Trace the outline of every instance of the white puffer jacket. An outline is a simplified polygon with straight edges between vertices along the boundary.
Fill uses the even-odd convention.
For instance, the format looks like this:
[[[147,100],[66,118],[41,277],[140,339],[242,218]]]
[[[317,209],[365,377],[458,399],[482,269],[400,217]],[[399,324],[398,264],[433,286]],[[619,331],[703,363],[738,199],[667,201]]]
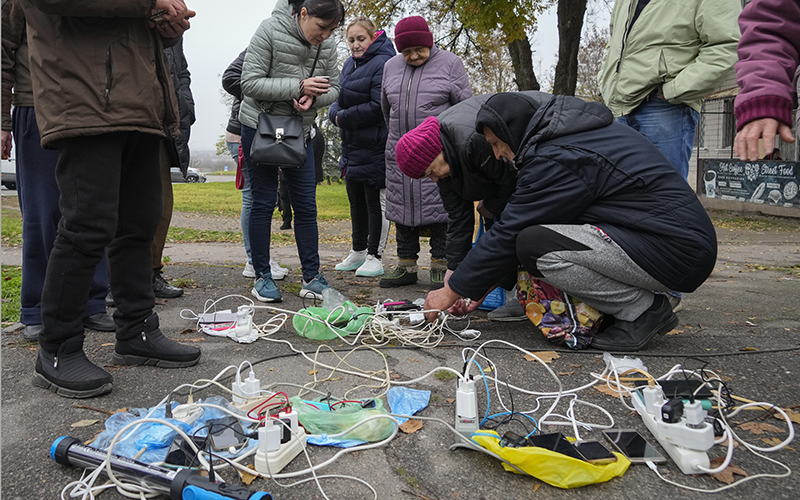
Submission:
[[[241,87],[244,95],[239,114],[241,124],[257,129],[258,116],[264,106],[279,114],[292,114],[292,99],[299,98],[299,81],[308,78],[318,49],[307,41],[291,11],[291,7],[287,0],[279,0],[270,18],[263,21],[250,41],[242,68]],[[329,92],[317,98],[310,109],[302,113],[304,130],[308,134],[318,108],[324,108],[337,100],[340,88],[336,44],[332,37],[319,46],[320,54],[312,76],[328,76],[331,86]]]

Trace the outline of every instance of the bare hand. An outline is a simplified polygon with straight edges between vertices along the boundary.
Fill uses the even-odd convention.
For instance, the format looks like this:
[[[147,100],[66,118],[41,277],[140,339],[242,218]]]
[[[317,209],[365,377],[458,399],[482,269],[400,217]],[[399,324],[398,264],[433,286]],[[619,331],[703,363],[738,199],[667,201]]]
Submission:
[[[2,159],[9,159],[12,149],[12,133],[9,131],[2,131],[2,136],[1,140],[0,145],[2,152]]]
[[[157,27],[159,35],[164,39],[169,40],[177,38],[183,35],[184,32],[190,28],[189,20],[183,19],[174,23],[163,22],[158,24]]]
[[[460,299],[459,295],[450,289],[448,285],[445,285],[442,289],[430,291],[426,298],[424,306],[424,310],[432,310],[424,315],[429,322],[435,321],[438,315],[438,311],[444,311],[451,307],[456,301]]]
[[[299,112],[305,111],[309,109],[313,103],[313,98],[312,98],[304,94],[299,100],[295,99],[294,102],[294,108]]]
[[[173,23],[186,18],[188,9],[184,1],[182,0],[156,0],[154,8],[154,12],[160,12],[161,20],[168,23]]]
[[[326,93],[329,91],[330,85],[327,78],[318,77],[314,77],[303,80],[303,92],[305,96],[313,97],[317,97]]]
[[[734,141],[734,147],[735,153],[741,160],[758,161],[758,140],[763,138],[763,148],[765,152],[770,153],[774,150],[774,139],[777,131],[783,141],[790,143],[794,142],[790,127],[772,118],[763,118],[747,123],[737,134]]]
[[[486,219],[492,219],[494,218],[494,214],[488,210],[484,204],[484,200],[480,200],[477,205],[476,209],[478,213]]]

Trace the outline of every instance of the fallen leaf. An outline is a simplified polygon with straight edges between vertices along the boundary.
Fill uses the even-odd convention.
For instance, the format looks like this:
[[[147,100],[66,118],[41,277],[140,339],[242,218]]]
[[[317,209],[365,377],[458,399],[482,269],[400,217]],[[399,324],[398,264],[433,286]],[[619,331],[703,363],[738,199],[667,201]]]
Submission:
[[[560,355],[554,351],[539,351],[532,354],[540,359],[545,363],[551,363],[555,359],[560,358]],[[524,359],[528,361],[535,361],[535,357],[529,354],[524,355]]]
[[[749,431],[753,434],[760,435],[764,434],[765,432],[778,433],[786,433],[786,431],[780,428],[770,424],[758,422],[747,422],[738,425],[739,428]]]
[[[450,404],[453,404],[456,400],[453,398],[446,398],[445,401]]]
[[[725,375],[724,375],[717,373],[718,376],[720,380],[721,380],[724,382],[728,382],[732,381],[732,378]]]
[[[569,371],[567,372],[558,372],[557,375],[562,376],[568,376],[574,374],[574,371]]]
[[[760,438],[761,441],[771,446],[776,446],[782,443],[781,439],[774,437],[770,437],[772,438]]]
[[[747,473],[737,466],[731,464],[727,468],[720,472],[715,474],[709,474],[715,479],[726,484],[730,484],[734,482],[734,474],[747,477]],[[719,467],[724,461],[726,457],[718,457],[710,461],[710,467],[713,468]]]
[[[258,476],[255,474],[251,474],[247,472],[243,471],[240,470],[240,474],[242,482],[247,486],[249,486]],[[252,465],[248,465],[247,468],[248,468],[255,471],[255,470]]]
[[[114,343],[104,343],[100,345],[103,347],[115,346],[116,345],[115,341]]]
[[[410,419],[399,426],[400,430],[407,434],[411,434],[416,432],[423,427],[423,422],[420,420]]]
[[[179,339],[182,341],[195,342],[193,343],[204,341],[207,339],[205,338],[188,338],[184,339]]]
[[[541,485],[541,483],[536,483],[534,486],[533,491],[534,493],[538,491],[540,489]]]
[[[406,358],[410,361],[415,362],[419,362],[419,360],[414,358]]]
[[[396,373],[393,373],[389,376],[393,379],[397,379],[401,378],[401,375]]]
[[[99,420],[95,419],[85,419],[71,424],[72,429],[73,428],[87,427],[95,424],[99,422]]]
[[[196,332],[196,330],[192,328],[188,328],[183,330],[178,334],[187,334]]]
[[[570,367],[577,368],[579,368],[583,365],[577,364],[570,364]]]
[[[746,347],[739,350],[742,351],[758,351],[758,349],[756,348],[750,347]]]
[[[683,331],[685,330],[680,330],[674,329],[666,333],[666,335],[677,335],[685,332]]]
[[[314,375],[318,373],[318,370],[311,370],[307,373],[310,375]]]
[[[602,393],[615,398],[619,398],[619,393],[609,387],[608,385],[603,384],[601,385],[595,385],[594,388],[598,391]],[[630,395],[626,393],[622,393],[624,397],[629,397]]]
[[[269,371],[275,371],[275,367],[271,367]]]
[[[790,409],[784,409],[784,411],[790,419],[794,423],[800,424],[800,412],[795,411]],[[782,421],[786,421],[781,414],[777,412],[773,412],[773,417]]]

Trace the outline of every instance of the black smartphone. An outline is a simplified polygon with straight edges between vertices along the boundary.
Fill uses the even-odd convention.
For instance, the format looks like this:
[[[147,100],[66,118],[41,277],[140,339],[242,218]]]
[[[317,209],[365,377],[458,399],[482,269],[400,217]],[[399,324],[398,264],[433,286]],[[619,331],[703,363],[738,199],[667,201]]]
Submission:
[[[637,431],[629,429],[611,429],[602,431],[606,437],[615,449],[624,455],[633,463],[643,463],[647,462],[660,463],[666,462],[666,459],[660,454],[656,448],[647,441]]]
[[[191,467],[197,465],[196,453],[181,435],[176,434],[171,444],[164,461],[165,463],[184,467]],[[207,437],[195,437],[191,439],[200,451],[205,449]]]
[[[512,431],[507,431],[503,436],[499,444],[503,447],[511,447],[515,448],[528,446],[528,443],[525,437],[518,434]]]
[[[209,419],[207,423],[209,427],[209,433],[211,441],[211,445],[214,450],[228,450],[232,447],[237,448],[241,447],[247,444],[247,438],[239,421],[236,417],[228,416],[217,419]]]
[[[598,441],[593,440],[592,440],[575,443],[574,446],[587,462],[597,465],[612,463],[617,461],[617,456],[615,455],[605,447]]]
[[[585,459],[572,443],[567,440],[561,433],[549,433],[530,436],[527,439],[530,445],[546,449],[560,453],[579,460],[585,460]]]

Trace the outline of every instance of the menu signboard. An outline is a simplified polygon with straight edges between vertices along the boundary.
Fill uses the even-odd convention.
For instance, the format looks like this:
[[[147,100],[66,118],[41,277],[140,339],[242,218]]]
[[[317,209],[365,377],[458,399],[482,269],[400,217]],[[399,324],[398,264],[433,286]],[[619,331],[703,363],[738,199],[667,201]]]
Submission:
[[[778,161],[763,161],[751,162],[729,159],[700,159],[698,165],[698,192],[706,197],[771,205],[800,208],[800,197],[797,189],[800,184],[800,162]]]

